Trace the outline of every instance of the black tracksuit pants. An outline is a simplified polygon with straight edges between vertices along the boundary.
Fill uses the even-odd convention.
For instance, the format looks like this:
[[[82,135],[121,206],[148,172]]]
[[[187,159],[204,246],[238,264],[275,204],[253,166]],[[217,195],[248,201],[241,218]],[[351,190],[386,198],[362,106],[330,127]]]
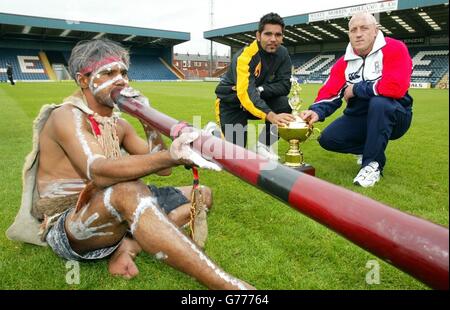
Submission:
[[[363,158],[362,167],[367,166],[370,162],[375,161],[379,163],[380,170],[383,170],[386,162],[385,150],[389,140],[394,140],[400,138],[406,133],[410,126],[412,118],[412,99],[408,94],[402,104],[394,99],[386,97],[378,96],[373,97],[369,100],[362,100],[357,103],[366,106],[367,113],[361,115],[353,116],[345,114],[334,121],[322,132],[319,141],[320,145],[325,149],[332,151],[341,153],[362,154]]]
[[[254,120],[259,119],[238,105],[224,102],[219,102],[219,115],[221,130],[226,140],[240,146],[245,147],[247,143],[248,127],[248,119]],[[267,105],[271,108],[274,113],[291,113],[292,110],[288,103],[288,98],[285,96],[280,96],[269,99],[265,99]],[[258,141],[269,146],[276,142],[279,138],[270,122],[266,121],[263,129],[259,136]]]

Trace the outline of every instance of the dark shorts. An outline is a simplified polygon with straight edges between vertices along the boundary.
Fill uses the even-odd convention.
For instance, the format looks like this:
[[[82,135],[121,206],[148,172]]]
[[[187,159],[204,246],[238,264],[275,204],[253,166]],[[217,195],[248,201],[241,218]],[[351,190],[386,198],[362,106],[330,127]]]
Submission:
[[[68,214],[74,208],[70,208],[62,213],[54,225],[49,231],[46,237],[46,240],[48,244],[57,255],[67,260],[74,260],[81,261],[101,259],[107,257],[113,253],[121,243],[119,242],[113,246],[94,250],[83,254],[82,255],[77,253],[71,248],[65,228],[65,221]],[[167,214],[173,210],[184,204],[189,203],[189,200],[183,195],[181,191],[173,187],[157,187],[153,185],[147,185],[157,199],[158,204],[164,211]]]
[[[189,203],[189,201],[183,194],[180,190],[174,187],[157,187],[154,185],[147,185],[153,194],[157,199],[158,204],[164,211],[167,214],[174,210],[182,205]]]
[[[82,254],[83,255],[76,253],[71,247],[67,235],[65,228],[65,221],[67,216],[74,208],[70,208],[62,213],[62,214],[57,220],[53,227],[49,231],[46,237],[46,240],[48,244],[57,255],[67,260],[86,261],[100,259],[104,258],[112,254],[117,248],[120,244],[120,242],[113,246],[98,249]]]

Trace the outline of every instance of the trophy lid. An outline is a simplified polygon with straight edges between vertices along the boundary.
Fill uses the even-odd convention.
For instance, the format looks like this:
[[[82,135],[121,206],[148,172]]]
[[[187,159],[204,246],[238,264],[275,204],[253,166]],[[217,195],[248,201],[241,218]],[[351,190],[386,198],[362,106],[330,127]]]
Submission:
[[[294,129],[302,128],[306,128],[310,126],[302,119],[302,118],[297,115],[295,115],[295,121],[290,122],[288,126],[286,127],[291,128],[296,128]]]

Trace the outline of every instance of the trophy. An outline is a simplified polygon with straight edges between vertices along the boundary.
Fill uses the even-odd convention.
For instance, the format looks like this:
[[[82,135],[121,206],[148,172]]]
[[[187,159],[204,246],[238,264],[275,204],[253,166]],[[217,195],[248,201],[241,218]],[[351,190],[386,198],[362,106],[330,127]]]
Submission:
[[[315,176],[315,168],[303,161],[303,154],[300,148],[300,144],[305,141],[317,132],[320,134],[320,131],[312,126],[307,124],[299,115],[301,106],[301,101],[300,96],[301,86],[294,77],[291,77],[291,90],[288,96],[288,102],[292,109],[292,113],[296,120],[291,122],[286,126],[278,126],[278,133],[280,137],[289,143],[289,148],[285,156],[285,162],[283,164],[294,169]]]

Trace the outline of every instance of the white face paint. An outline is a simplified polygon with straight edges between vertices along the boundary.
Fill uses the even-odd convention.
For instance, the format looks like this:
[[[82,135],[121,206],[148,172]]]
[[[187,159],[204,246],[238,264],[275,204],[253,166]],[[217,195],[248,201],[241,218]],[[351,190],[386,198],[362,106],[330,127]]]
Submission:
[[[120,223],[124,220],[123,219],[119,213],[117,211],[111,204],[110,199],[111,199],[111,195],[113,191],[112,187],[109,187],[105,190],[104,195],[104,204],[106,208],[110,213],[112,215],[116,218],[119,223]]]
[[[75,123],[76,129],[76,136],[82,147],[84,153],[87,157],[87,160],[86,175],[89,180],[91,179],[90,171],[90,167],[94,161],[100,158],[104,158],[106,157],[100,154],[93,154],[84,135],[82,131],[82,125],[83,113],[79,110],[75,108],[71,110],[74,114]]]
[[[119,81],[123,81],[126,82],[129,80],[124,79],[122,75],[120,74],[117,75],[117,76],[112,79],[105,82],[96,86],[98,84],[94,83],[93,85],[93,89],[90,90],[93,92],[94,96],[95,95],[102,90],[108,87],[109,87]]]
[[[93,94],[96,95],[100,91],[110,86],[119,81],[123,81],[127,83],[128,79],[124,78],[120,73],[112,79],[108,80],[103,83],[94,82],[95,79],[99,79],[105,74],[114,70],[122,71],[123,70],[128,70],[128,67],[122,62],[112,62],[99,67],[96,71],[92,73],[90,78],[89,87]]]
[[[136,229],[140,218],[144,211],[148,209],[152,211],[158,218],[162,222],[168,225],[173,231],[177,235],[182,239],[182,241],[186,242],[197,255],[200,260],[206,262],[207,266],[211,269],[221,278],[228,283],[229,283],[241,290],[247,290],[246,286],[239,280],[227,274],[214,264],[199,248],[171,222],[170,222],[165,214],[157,207],[156,200],[154,197],[139,198],[139,202],[138,205],[133,215],[133,221],[131,227],[131,233],[134,235]]]
[[[99,232],[98,230],[102,229],[106,227],[109,227],[113,225],[112,223],[107,223],[102,225],[90,227],[93,222],[99,218],[99,214],[95,213],[88,217],[84,223],[82,220],[82,218],[86,212],[89,207],[89,203],[88,205],[84,207],[81,213],[76,221],[70,221],[68,227],[69,231],[75,239],[80,240],[85,240],[94,237],[98,236],[113,235],[113,232]]]

